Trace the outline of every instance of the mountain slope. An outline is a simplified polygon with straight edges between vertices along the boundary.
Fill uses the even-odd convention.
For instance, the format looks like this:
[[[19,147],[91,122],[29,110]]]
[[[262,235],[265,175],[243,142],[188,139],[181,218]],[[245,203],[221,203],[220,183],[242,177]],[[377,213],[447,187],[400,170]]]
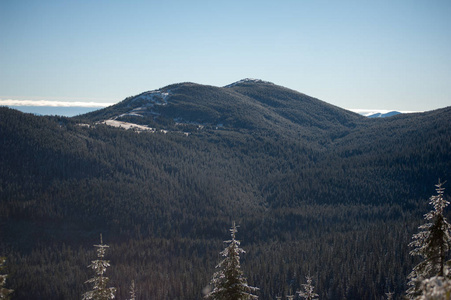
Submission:
[[[222,88],[191,83],[184,83],[172,85],[155,91],[146,92],[136,96],[128,98],[114,106],[85,115],[84,117],[92,121],[102,121],[108,119],[121,120],[166,130],[184,129],[189,125],[201,125],[202,127],[232,130],[254,130],[275,133],[283,136],[296,137],[303,136],[311,138],[321,130],[325,130],[342,133],[362,121],[363,117],[292,90],[266,82],[243,80]]]
[[[204,288],[214,270],[218,253],[233,219],[240,225],[239,236],[247,253],[243,266],[251,285],[261,287],[260,299],[274,299],[275,295],[299,288],[299,283],[309,271],[316,276],[317,289],[323,299],[379,299],[387,290],[387,279],[397,294],[406,289],[404,279],[411,267],[407,246],[439,177],[445,180],[451,176],[451,107],[425,113],[400,115],[389,118],[368,119],[291,90],[265,82],[244,80],[221,88],[188,83],[178,84],[129,98],[114,106],[77,118],[40,117],[0,107],[0,231],[2,235],[0,248],[8,257],[11,288],[17,289],[16,299],[29,299],[31,295],[49,299],[78,299],[87,279],[86,266],[93,257],[92,244],[98,242],[98,234],[102,233],[110,248],[112,282],[119,288],[118,299],[125,299],[130,277],[134,278],[143,298],[162,299],[200,299]],[[100,122],[109,119],[125,120],[167,130],[142,132],[106,126]]]

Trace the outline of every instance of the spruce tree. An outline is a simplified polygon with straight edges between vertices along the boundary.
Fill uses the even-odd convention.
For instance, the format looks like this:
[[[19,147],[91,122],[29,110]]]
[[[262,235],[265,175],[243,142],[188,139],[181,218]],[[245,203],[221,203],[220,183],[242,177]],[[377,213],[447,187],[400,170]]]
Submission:
[[[319,299],[316,297],[320,296],[318,294],[314,293],[314,287],[312,284],[312,279],[310,276],[306,276],[307,282],[307,284],[302,284],[304,291],[298,291],[299,296],[302,297],[307,300],[312,300]]]
[[[104,276],[105,271],[110,265],[109,261],[104,260],[106,249],[110,246],[103,244],[102,235],[100,235],[100,245],[94,245],[97,249],[97,255],[98,259],[91,262],[91,263],[88,267],[93,269],[97,275],[85,282],[93,284],[93,289],[83,294],[83,300],[88,300],[92,299],[97,300],[103,300],[114,299],[115,295],[116,289],[112,287],[108,288],[107,286],[108,284],[109,278]]]
[[[419,264],[415,266],[413,270],[409,275],[409,288],[407,291],[407,297],[410,299],[426,299],[424,292],[429,288],[426,288],[435,282],[445,282],[448,275],[448,269],[447,262],[448,254],[451,244],[450,230],[451,228],[443,213],[444,208],[450,203],[444,199],[444,192],[443,183],[439,182],[436,186],[437,195],[430,197],[430,203],[433,207],[433,210],[426,214],[425,218],[429,223],[419,226],[420,232],[413,235],[413,241],[408,245],[415,248],[409,253],[414,256],[421,256],[423,259]],[[436,278],[433,282],[429,282],[431,278]]]
[[[441,276],[435,276],[428,279],[423,280],[421,284],[421,295],[416,298],[418,300],[451,300],[451,281],[449,278]]]
[[[0,299],[10,299],[10,296],[13,291],[13,290],[5,288],[6,281],[7,275],[5,274],[0,274]],[[4,264],[6,260],[5,258],[1,257],[0,260],[0,269],[1,271],[4,267]]]
[[[394,293],[389,291],[390,292],[388,292],[384,294],[388,297],[387,298],[386,300],[393,300],[393,297]]]
[[[129,291],[130,295],[130,299],[128,300],[136,300],[136,293],[135,282],[136,281],[132,280]]]
[[[258,299],[258,296],[251,293],[258,291],[258,288],[249,286],[240,267],[240,254],[245,253],[245,251],[240,247],[240,241],[236,240],[237,227],[234,221],[230,230],[232,239],[224,242],[229,245],[220,253],[224,258],[216,267],[218,271],[214,273],[211,283],[213,290],[204,297],[208,299],[219,300],[235,300]]]

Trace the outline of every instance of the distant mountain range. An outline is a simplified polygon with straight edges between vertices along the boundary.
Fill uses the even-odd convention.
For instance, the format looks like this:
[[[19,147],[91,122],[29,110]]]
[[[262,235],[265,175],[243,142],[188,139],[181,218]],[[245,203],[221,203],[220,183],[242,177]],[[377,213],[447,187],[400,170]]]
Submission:
[[[106,255],[111,262],[108,275],[118,291],[117,299],[126,299],[131,280],[135,280],[142,299],[202,299],[202,291],[209,282],[232,220],[240,224],[239,237],[246,252],[243,268],[251,285],[260,287],[260,299],[267,300],[300,288],[306,275],[312,274],[320,299],[380,299],[388,289],[400,295],[405,289],[406,277],[412,267],[408,244],[424,214],[438,178],[451,179],[451,107],[422,113],[401,114],[388,118],[368,118],[290,89],[260,80],[245,79],[221,88],[193,83],[179,83],[126,98],[118,104],[75,117],[36,116],[0,106],[0,249],[7,258],[9,287],[16,290],[15,299],[79,299],[89,275],[87,266],[95,256],[91,245],[97,244],[100,232],[110,247]]]
[[[367,117],[372,118],[378,118],[391,117],[399,114],[406,113],[419,113],[417,112],[412,111],[404,112],[396,111],[384,110],[380,110],[360,109],[349,109],[352,111]]]
[[[388,117],[394,116],[400,114],[401,114],[401,112],[395,111],[391,111],[387,113],[382,113],[380,112],[369,115],[367,117],[373,118]]]

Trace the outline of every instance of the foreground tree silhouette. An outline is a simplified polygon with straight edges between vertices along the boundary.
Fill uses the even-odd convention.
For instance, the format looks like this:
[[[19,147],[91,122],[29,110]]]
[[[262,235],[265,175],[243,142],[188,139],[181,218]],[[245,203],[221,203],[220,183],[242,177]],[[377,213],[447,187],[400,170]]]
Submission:
[[[94,245],[97,249],[98,260],[93,260],[88,267],[92,268],[95,272],[97,276],[90,279],[85,283],[93,283],[93,289],[83,294],[83,300],[87,300],[91,299],[98,300],[103,300],[114,299],[116,290],[115,288],[108,288],[107,286],[109,278],[104,276],[105,271],[110,265],[109,261],[105,260],[104,259],[106,248],[108,248],[108,245],[104,245],[102,239],[102,235],[100,235],[100,245]]]
[[[240,247],[240,241],[236,240],[237,227],[234,221],[230,230],[232,240],[224,241],[229,244],[220,254],[225,258],[216,267],[220,271],[215,272],[211,281],[211,285],[215,288],[204,297],[208,299],[221,300],[235,300],[258,299],[258,296],[251,294],[259,289],[258,288],[249,286],[240,268],[240,254],[246,252]]]
[[[450,231],[451,227],[443,213],[444,208],[450,203],[444,199],[444,192],[443,183],[439,182],[436,186],[437,195],[430,197],[430,203],[435,208],[424,216],[429,222],[423,225],[419,226],[420,232],[413,235],[413,241],[408,245],[415,248],[409,254],[423,257],[423,261],[414,267],[413,271],[408,276],[409,280],[407,294],[408,299],[436,299],[427,297],[429,292],[434,291],[437,284],[441,286],[450,286],[447,278],[449,268],[446,262],[451,243]]]

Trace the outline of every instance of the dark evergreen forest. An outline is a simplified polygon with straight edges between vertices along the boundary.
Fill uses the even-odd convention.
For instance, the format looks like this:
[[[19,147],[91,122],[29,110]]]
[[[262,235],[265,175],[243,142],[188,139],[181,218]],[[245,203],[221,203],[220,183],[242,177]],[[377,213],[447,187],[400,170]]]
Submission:
[[[93,247],[102,232],[104,242],[110,246],[105,257],[112,262],[106,274],[117,289],[117,299],[126,299],[131,281],[135,281],[138,299],[201,299],[203,290],[209,283],[233,220],[240,225],[237,237],[246,252],[241,265],[250,285],[258,287],[260,299],[268,300],[300,289],[306,275],[310,274],[320,299],[381,299],[387,291],[394,291],[397,300],[406,290],[407,276],[415,262],[409,255],[408,243],[427,210],[428,200],[438,179],[451,180],[451,107],[419,114],[400,115],[383,119],[368,119],[291,90],[267,84],[244,84],[223,89],[186,83],[161,89],[173,93],[168,104],[152,108],[159,110],[143,117],[124,115],[136,102],[132,96],[115,106],[89,114],[72,118],[35,116],[0,107],[0,255],[7,257],[8,287],[15,290],[13,299],[78,299],[89,288],[84,282],[93,275],[87,267],[96,256]],[[143,124],[168,131],[140,132],[111,127],[97,122],[113,117],[117,119]]]

